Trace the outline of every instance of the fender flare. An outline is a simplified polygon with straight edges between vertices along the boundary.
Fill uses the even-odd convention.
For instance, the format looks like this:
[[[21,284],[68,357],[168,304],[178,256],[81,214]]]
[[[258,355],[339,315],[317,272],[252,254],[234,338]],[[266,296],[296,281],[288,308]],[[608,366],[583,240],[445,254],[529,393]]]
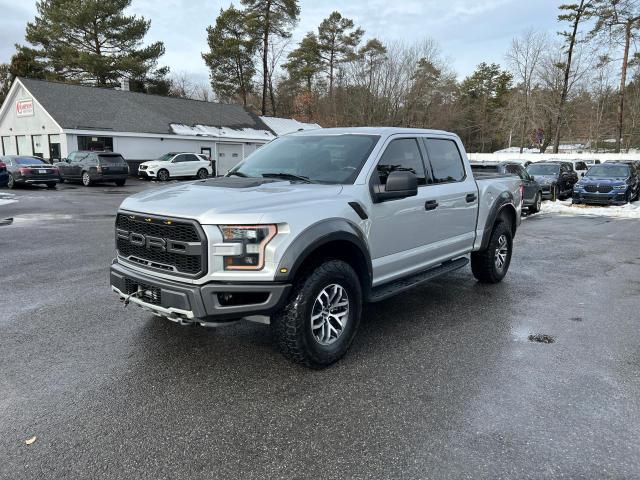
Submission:
[[[497,198],[488,215],[483,231],[481,244],[480,248],[481,250],[486,248],[489,242],[495,224],[501,213],[507,209],[511,209],[513,213],[515,221],[513,225],[512,234],[514,237],[518,224],[518,217],[512,192],[505,191]]]
[[[321,221],[310,226],[300,233],[287,248],[278,265],[274,281],[281,282],[293,281],[301,266],[315,250],[333,241],[346,241],[354,245],[362,254],[366,264],[366,273],[368,278],[364,279],[363,286],[365,290],[370,287],[372,276],[372,264],[367,241],[363,233],[356,225],[349,221],[341,218],[332,218]],[[280,269],[286,269],[287,273],[282,273]]]

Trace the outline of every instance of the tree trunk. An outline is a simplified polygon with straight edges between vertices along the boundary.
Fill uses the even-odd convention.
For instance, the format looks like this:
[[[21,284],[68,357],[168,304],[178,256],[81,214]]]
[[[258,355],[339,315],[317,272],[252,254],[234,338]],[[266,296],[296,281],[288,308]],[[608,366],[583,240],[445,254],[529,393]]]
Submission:
[[[568,94],[569,79],[572,60],[573,51],[576,40],[578,26],[583,12],[584,4],[584,0],[581,1],[575,17],[568,51],[567,60],[564,73],[564,81],[559,104],[555,124],[554,140],[553,153],[558,153],[560,141],[560,131],[563,118],[564,108]]]
[[[261,112],[263,116],[267,114],[266,107],[266,102],[268,86],[268,51],[269,41],[270,19],[271,0],[268,0],[266,7],[264,20],[265,22],[263,40],[263,56],[262,60],[263,68],[263,86],[262,97]]]
[[[623,134],[624,114],[624,98],[625,94],[626,78],[631,37],[631,31],[633,22],[638,20],[636,19],[628,21],[625,26],[625,46],[622,65],[619,94],[618,113],[618,123],[615,153],[620,153],[621,147],[621,142]]]

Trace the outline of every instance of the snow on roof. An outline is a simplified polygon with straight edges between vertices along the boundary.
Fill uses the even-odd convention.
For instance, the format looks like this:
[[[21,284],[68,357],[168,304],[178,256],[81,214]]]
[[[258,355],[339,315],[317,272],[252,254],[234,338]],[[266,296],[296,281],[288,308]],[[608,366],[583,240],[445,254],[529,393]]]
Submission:
[[[274,117],[262,116],[259,118],[272,130],[278,135],[283,135],[302,130],[310,130],[322,128],[320,125],[313,123],[304,123],[293,119]]]
[[[170,124],[171,129],[174,134],[188,136],[197,136],[241,139],[267,141],[276,137],[269,131],[249,128],[234,129],[226,127],[217,127],[205,125],[196,125],[192,126],[181,124]]]

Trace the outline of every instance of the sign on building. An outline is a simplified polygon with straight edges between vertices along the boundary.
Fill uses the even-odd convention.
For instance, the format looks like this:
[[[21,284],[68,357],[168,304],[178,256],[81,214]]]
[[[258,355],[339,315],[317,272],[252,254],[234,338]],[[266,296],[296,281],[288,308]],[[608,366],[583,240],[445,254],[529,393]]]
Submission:
[[[33,99],[24,99],[16,101],[16,113],[18,117],[29,116],[33,116],[34,114],[33,103]]]

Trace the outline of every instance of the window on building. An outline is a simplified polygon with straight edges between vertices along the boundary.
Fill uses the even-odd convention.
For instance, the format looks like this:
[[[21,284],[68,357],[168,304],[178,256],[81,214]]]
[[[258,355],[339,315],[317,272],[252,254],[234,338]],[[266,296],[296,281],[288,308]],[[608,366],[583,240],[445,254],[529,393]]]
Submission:
[[[428,149],[429,159],[431,166],[435,183],[442,183],[462,181],[465,177],[464,167],[461,156],[454,141],[443,139],[427,139],[426,144]]]
[[[61,159],[60,135],[56,134],[50,134],[49,137],[49,158],[51,162],[56,161]]]
[[[29,155],[31,154],[30,150],[28,137],[25,135],[16,136],[17,151],[18,155]]]
[[[78,146],[78,150],[99,151],[113,151],[113,137],[84,136],[79,135],[77,138]]]
[[[32,145],[33,155],[40,158],[44,158],[44,154],[43,141],[44,136],[42,135],[32,135],[31,139],[32,143]]]
[[[389,174],[395,171],[408,171],[414,173],[418,178],[418,185],[424,185],[427,183],[423,160],[416,139],[409,138],[394,140],[388,145],[378,164],[377,168],[380,184],[385,185]]]
[[[16,153],[12,146],[11,137],[9,136],[3,136],[2,139],[2,145],[3,155],[7,155],[14,154]]]

